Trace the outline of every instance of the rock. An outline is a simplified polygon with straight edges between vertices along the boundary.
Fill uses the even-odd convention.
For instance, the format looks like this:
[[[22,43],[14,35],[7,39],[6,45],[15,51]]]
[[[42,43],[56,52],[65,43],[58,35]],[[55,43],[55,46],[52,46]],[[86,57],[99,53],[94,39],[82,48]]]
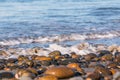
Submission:
[[[27,68],[27,70],[35,74],[36,75],[38,75],[38,73],[36,69],[34,68]]]
[[[87,80],[100,80],[100,76],[101,77],[99,73],[98,72],[94,72],[90,74],[89,74],[86,79]]]
[[[118,52],[120,52],[120,46],[118,46],[117,49]]]
[[[6,72],[2,71],[4,72],[0,72],[0,79],[1,79],[8,78],[6,79],[14,78],[14,74],[11,72]]]
[[[55,60],[61,60],[66,58],[63,56],[55,56],[55,58],[54,56]]]
[[[33,67],[34,66],[34,62],[32,60],[28,60],[24,62],[30,67]]]
[[[71,57],[74,58],[78,59],[82,56],[75,54],[77,53],[73,54],[71,52]]]
[[[115,58],[114,57],[114,62],[119,63],[120,61],[120,56],[119,56]]]
[[[51,61],[52,59],[52,58],[44,56],[39,56],[35,57],[35,60],[42,61]]]
[[[112,75],[111,71],[109,71],[109,69],[104,67],[104,66],[99,65],[95,67],[95,71],[99,73],[104,76],[107,76]]]
[[[115,52],[114,56],[115,58],[120,57],[120,52]]]
[[[86,61],[89,61],[98,56],[95,55],[97,54],[91,53],[84,56],[84,57]]]
[[[72,69],[76,69],[80,68],[80,65],[77,63],[71,63],[66,66]]]
[[[57,80],[59,79],[55,76],[51,75],[44,75],[46,76],[39,77],[35,80]]]
[[[51,57],[54,58],[56,56],[61,56],[61,52],[56,50],[57,51],[54,51],[48,54],[50,58]]]
[[[18,61],[17,59],[13,58],[9,58],[7,61],[7,63],[14,63]]]
[[[44,60],[40,62],[42,66],[47,66],[51,65],[51,61]]]
[[[8,79],[8,78],[3,78],[2,80],[19,80],[15,78]],[[0,79],[1,80],[1,79]]]
[[[107,68],[114,68],[112,69],[117,68],[117,63],[111,62],[113,63],[109,63],[107,66]]]
[[[113,52],[115,49],[116,51],[118,46],[116,45],[112,45],[108,47],[108,50],[111,52]]]
[[[48,74],[56,76],[58,78],[63,78],[61,79],[68,78],[74,76],[74,71],[73,73],[72,69],[69,68],[64,66],[55,66],[57,67],[52,67],[47,70],[46,70],[45,74]]]
[[[16,72],[15,77],[16,79],[20,79],[22,77],[26,77],[35,78],[36,77],[34,73],[32,73],[32,71],[24,69],[20,69]]]
[[[111,80],[112,78],[112,76],[106,76],[105,75],[104,80]]]
[[[0,59],[0,63],[6,63],[6,59]]]
[[[34,80],[30,77],[26,76],[22,76],[18,79],[21,80]]]
[[[82,69],[78,63],[71,63],[66,66],[72,69],[75,69],[82,74],[84,74],[84,70]]]
[[[71,58],[69,54],[64,54],[61,56],[64,56],[66,58]]]
[[[0,55],[3,56],[8,56],[7,52],[2,50],[0,50]]]
[[[97,62],[90,62],[88,65],[89,68],[94,68],[96,66]]]
[[[72,77],[74,78],[70,78],[69,80],[85,80],[81,77]]]
[[[22,55],[21,55],[18,57],[18,61],[25,61],[30,59],[26,56]]]
[[[106,54],[100,58],[102,59],[100,60],[105,61],[111,61],[113,58],[112,54]]]
[[[5,66],[2,62],[0,65],[0,70],[2,70],[6,67]]]
[[[110,70],[112,74],[113,75],[119,71],[116,69],[112,69],[114,68],[110,69]]]
[[[99,50],[99,55],[97,56],[101,57],[105,55],[106,54],[111,54],[111,52],[107,50],[101,50],[100,52]]]
[[[37,70],[38,74],[41,74],[45,72],[46,70],[46,68],[44,67],[39,67]]]
[[[74,58],[67,58],[69,59],[59,60],[58,59],[58,63],[61,65],[66,65],[70,63],[78,63],[78,60]]]
[[[120,80],[120,72],[118,72],[113,75],[113,80]]]

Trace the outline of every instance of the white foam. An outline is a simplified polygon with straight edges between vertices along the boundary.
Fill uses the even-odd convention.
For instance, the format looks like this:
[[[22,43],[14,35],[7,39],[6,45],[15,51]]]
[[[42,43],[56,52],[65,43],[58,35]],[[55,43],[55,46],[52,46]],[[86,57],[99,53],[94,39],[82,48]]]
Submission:
[[[0,45],[9,45],[7,46],[11,45],[26,44],[28,44],[34,42],[39,43],[54,42],[70,41],[80,40],[84,40],[97,39],[111,38],[115,37],[119,37],[120,35],[120,31],[112,31],[110,32],[101,33],[97,33],[93,34],[95,33],[87,34],[77,34],[63,35],[48,36],[46,36],[42,37],[42,36],[35,38],[29,38],[31,37],[25,38],[27,37],[23,38],[25,37],[21,38],[14,39],[4,40],[0,41]]]
[[[83,55],[89,54],[92,50],[93,53],[93,50],[87,47],[80,50],[78,47],[80,45],[82,44],[79,44],[68,47],[65,47],[61,45],[56,44],[54,43],[55,44],[50,44],[48,48],[38,48],[40,47],[33,48],[29,48],[25,49],[23,48],[9,49],[6,51],[10,54],[11,53],[15,53],[8,56],[10,58],[15,58],[19,56],[20,55],[34,55],[32,54],[39,55],[43,55],[48,56],[49,53],[55,50],[57,50],[61,52],[63,54],[68,54],[72,52],[75,52],[76,54]],[[35,49],[37,52],[38,53],[35,53]],[[92,48],[94,49],[93,45]],[[89,44],[88,46],[90,46]]]

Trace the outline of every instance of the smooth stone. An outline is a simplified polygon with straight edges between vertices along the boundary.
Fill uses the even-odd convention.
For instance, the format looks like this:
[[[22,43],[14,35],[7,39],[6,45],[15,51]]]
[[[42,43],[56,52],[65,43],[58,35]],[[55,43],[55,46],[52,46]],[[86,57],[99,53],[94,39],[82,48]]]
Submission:
[[[78,63],[71,63],[66,66],[72,69],[74,69],[83,74],[84,72],[84,71],[80,66]]]
[[[15,79],[16,78],[18,79],[22,77],[26,77],[35,78],[36,77],[35,73],[32,73],[34,72],[26,69],[21,69],[17,71],[15,75]]]
[[[35,80],[57,80],[59,79],[55,76],[51,75],[44,75],[46,76],[39,77]]]
[[[73,70],[65,66],[55,66],[57,67],[52,67],[47,70],[46,70],[45,74],[48,74],[56,76],[58,78],[63,78],[61,79],[65,78],[68,78],[74,76],[74,72],[72,71]]]
[[[2,50],[0,50],[0,55],[3,56],[8,56],[7,52]]]
[[[51,61],[47,61],[45,60],[40,62],[42,66],[47,66],[51,65]]]
[[[101,77],[99,73],[98,72],[95,72],[88,74],[86,80],[100,80],[100,76]]]
[[[51,57],[60,56],[61,54],[61,52],[56,50],[57,51],[54,51],[48,54],[50,58]]]
[[[99,55],[97,56],[101,57],[107,54],[111,54],[111,52],[107,50],[101,50],[100,52],[99,50]]]
[[[120,72],[118,72],[113,75],[113,80],[120,80]]]
[[[1,72],[0,73],[0,79],[7,78],[7,79],[12,78],[14,78],[14,74],[11,72],[3,71]]]
[[[79,64],[77,63],[71,63],[66,66],[70,68],[76,69],[80,68]]]
[[[34,80],[32,78],[25,76],[23,76],[18,79],[20,80]]]
[[[84,56],[84,57],[86,61],[89,61],[98,56],[95,55],[97,54],[91,53]]]
[[[40,61],[51,61],[52,59],[52,58],[44,56],[38,56],[34,59]]]
[[[69,80],[85,80],[81,77],[72,77],[74,78],[70,78]]]
[[[58,63],[61,65],[66,65],[70,63],[78,63],[78,60],[76,59],[71,58],[63,60],[58,60]]]
[[[113,55],[111,54],[106,54],[100,58],[102,59],[100,60],[105,61],[111,61],[113,59]]]

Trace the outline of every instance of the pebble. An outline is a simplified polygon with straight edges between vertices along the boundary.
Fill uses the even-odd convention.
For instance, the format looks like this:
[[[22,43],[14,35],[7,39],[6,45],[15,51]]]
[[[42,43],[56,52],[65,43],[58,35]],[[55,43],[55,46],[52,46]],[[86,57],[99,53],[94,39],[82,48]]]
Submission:
[[[56,77],[64,79],[64,78],[68,78],[74,76],[74,72],[72,71],[73,70],[69,68],[64,66],[55,66],[57,67],[52,67],[47,70],[46,70],[45,74],[48,74],[56,76]]]
[[[16,57],[12,58],[12,57],[5,59],[0,58],[0,78],[2,78],[2,80],[117,80],[120,76],[120,63],[119,65],[120,59],[120,53],[118,49],[120,48],[119,46],[108,47],[110,48],[104,47],[104,50],[100,49],[99,51],[95,46],[94,49],[97,51],[95,52],[90,51],[89,52],[88,47],[89,49],[93,47],[88,46],[90,45],[84,44],[82,44],[77,47],[77,49],[79,51],[75,52],[71,51],[67,53],[62,53],[58,50],[56,50],[46,53],[49,55],[45,56],[43,53],[43,55],[36,49],[38,48],[34,49],[34,53],[36,53],[37,54],[29,55],[18,55],[18,57]],[[0,53],[0,55],[8,54],[6,52],[8,51],[1,50]],[[88,50],[87,54],[84,54],[84,55],[80,52]],[[113,53],[114,51],[114,55]]]
[[[51,75],[44,75],[46,76],[39,77],[35,80],[57,80],[59,79],[55,76]]]
[[[69,80],[85,80],[81,77],[72,77],[74,78],[70,78]]]

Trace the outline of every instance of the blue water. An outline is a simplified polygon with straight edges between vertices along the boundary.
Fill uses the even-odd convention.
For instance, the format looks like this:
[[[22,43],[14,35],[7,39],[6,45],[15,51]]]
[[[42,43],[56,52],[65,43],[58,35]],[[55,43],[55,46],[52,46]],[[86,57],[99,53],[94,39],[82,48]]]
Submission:
[[[72,34],[74,33],[78,34],[95,33],[101,33],[108,31],[120,31],[120,0],[0,0],[0,39],[6,39],[24,37],[33,37],[54,35]]]

